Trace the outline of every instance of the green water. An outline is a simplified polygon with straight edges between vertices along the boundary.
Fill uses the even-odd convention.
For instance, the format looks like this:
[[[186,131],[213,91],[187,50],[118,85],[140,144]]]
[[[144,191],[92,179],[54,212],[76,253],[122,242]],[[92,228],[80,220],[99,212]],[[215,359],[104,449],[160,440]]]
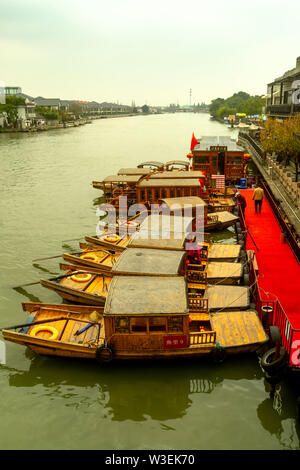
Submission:
[[[6,342],[6,365],[0,365],[0,449],[298,449],[300,432],[295,420],[297,392],[289,385],[282,383],[277,389],[274,402],[269,397],[269,386],[265,381],[255,356],[237,357],[218,367],[206,362],[114,364],[104,369],[99,367],[96,363],[38,356],[16,344]],[[100,193],[91,186],[91,182],[117,172],[119,168],[134,166],[143,161],[152,160],[166,161],[185,158],[192,135],[237,135],[233,131],[201,114],[177,114],[97,120],[86,126],[42,133],[0,135],[0,231],[1,235],[0,308],[0,327],[22,322],[25,317],[20,302],[33,301],[61,303],[61,297],[39,285],[16,289],[14,287],[58,274],[60,258],[33,263],[33,259],[57,255],[64,251],[78,250],[78,241],[66,242],[62,241],[94,233],[97,224],[96,203]],[[234,239],[233,231],[228,230],[216,236],[219,242],[228,242]]]

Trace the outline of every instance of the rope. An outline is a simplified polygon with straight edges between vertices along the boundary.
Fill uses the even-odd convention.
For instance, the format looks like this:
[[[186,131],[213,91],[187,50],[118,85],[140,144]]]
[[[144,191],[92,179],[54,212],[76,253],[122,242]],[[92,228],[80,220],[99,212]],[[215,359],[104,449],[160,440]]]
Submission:
[[[215,312],[211,312],[216,314],[224,310],[230,306],[230,305],[243,296],[243,294],[240,295],[240,296],[235,299],[227,305],[220,309]],[[254,283],[250,286],[249,287],[250,290],[258,281],[258,279],[256,279]]]

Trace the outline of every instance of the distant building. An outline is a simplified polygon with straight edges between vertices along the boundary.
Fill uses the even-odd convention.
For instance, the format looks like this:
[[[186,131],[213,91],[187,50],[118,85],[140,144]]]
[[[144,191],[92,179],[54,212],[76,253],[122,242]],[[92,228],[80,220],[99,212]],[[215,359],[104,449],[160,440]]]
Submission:
[[[34,98],[34,100],[36,104],[36,106],[42,107],[46,107],[51,109],[52,110],[59,110],[61,105],[61,100],[58,98],[44,98],[39,96],[39,97]]]
[[[295,68],[284,73],[281,77],[276,78],[273,82],[268,84],[266,99],[266,114],[270,117],[288,117],[300,112],[300,93],[295,91],[300,88],[300,57],[298,57],[296,61],[296,66]]]
[[[16,95],[20,93],[22,93],[22,89],[19,87],[5,87],[5,94],[9,96]]]

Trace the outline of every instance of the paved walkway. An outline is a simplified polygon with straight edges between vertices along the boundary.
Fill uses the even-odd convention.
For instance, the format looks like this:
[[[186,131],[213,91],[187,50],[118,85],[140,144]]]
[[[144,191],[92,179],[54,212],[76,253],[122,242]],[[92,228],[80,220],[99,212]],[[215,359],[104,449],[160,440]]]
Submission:
[[[249,235],[247,238],[247,249],[251,249],[255,251],[259,270],[259,283],[262,299],[271,300],[279,300],[287,315],[293,327],[297,329],[300,328],[300,304],[299,300],[300,278],[300,267],[292,251],[287,243],[281,243],[281,231],[269,204],[265,197],[263,201],[261,214],[255,214],[254,202],[252,199],[253,189],[241,190],[246,199],[247,205],[245,212],[245,220],[249,231],[259,249],[258,252]]]
[[[276,177],[271,178],[271,176],[267,173],[266,168],[263,164],[261,159],[255,150],[249,143],[248,141],[241,138],[241,142],[244,148],[250,153],[255,164],[264,178],[268,184],[273,194],[277,201],[281,201],[280,206],[286,215],[289,221],[293,226],[299,238],[300,238],[300,208],[296,206],[294,201],[290,197],[281,181]]]

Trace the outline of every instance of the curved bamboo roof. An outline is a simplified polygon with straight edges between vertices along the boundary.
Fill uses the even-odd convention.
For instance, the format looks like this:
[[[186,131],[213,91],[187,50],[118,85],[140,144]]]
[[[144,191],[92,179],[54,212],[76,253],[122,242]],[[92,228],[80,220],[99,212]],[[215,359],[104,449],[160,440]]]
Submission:
[[[115,276],[111,282],[104,310],[104,314],[113,314],[118,315],[122,314],[133,315],[139,314],[143,315],[148,314],[188,314],[188,304],[186,283],[184,277],[163,277],[165,278],[150,276]]]
[[[116,274],[151,275],[162,276],[178,276],[182,264],[186,254],[187,253],[184,251],[165,250],[163,254],[160,249],[140,248],[126,248],[119,257],[116,263],[112,268],[111,273]]]

